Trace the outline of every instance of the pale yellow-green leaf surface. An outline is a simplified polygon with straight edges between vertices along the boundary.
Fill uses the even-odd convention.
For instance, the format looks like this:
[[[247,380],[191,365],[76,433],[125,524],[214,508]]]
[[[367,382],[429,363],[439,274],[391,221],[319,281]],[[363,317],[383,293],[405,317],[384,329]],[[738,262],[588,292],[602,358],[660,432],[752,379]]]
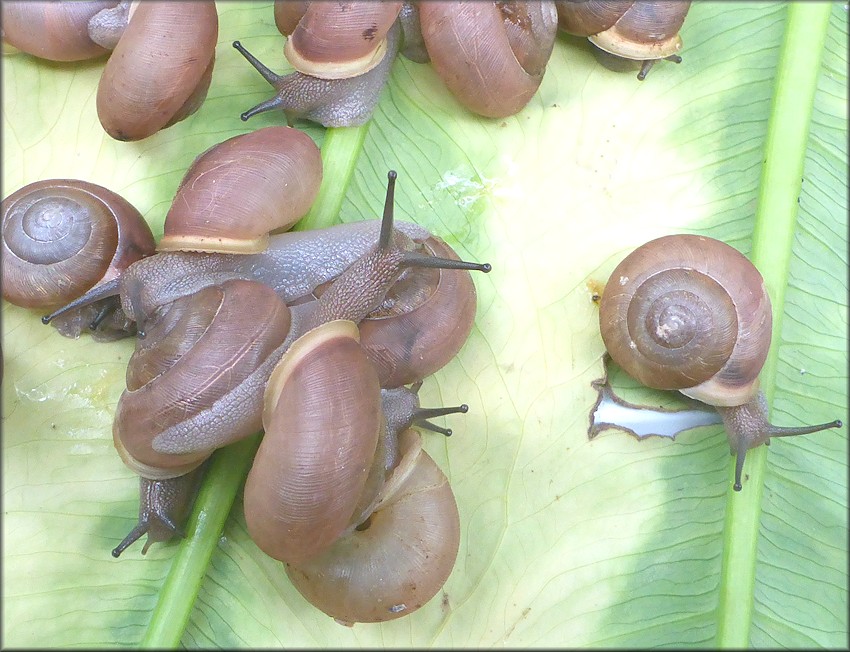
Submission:
[[[422,405],[469,404],[469,413],[446,418],[453,437],[426,436],[426,447],[449,478],[461,512],[462,538],[456,567],[441,593],[411,616],[381,625],[340,626],[306,602],[290,584],[280,565],[250,542],[238,498],[212,559],[182,641],[185,647],[360,646],[711,646],[716,629],[730,458],[721,428],[700,428],[670,440],[652,437],[640,442],[614,429],[588,440],[588,417],[596,397],[590,383],[602,374],[602,345],[593,293],[628,251],[655,236],[682,231],[720,238],[748,254],[773,82],[787,12],[783,3],[695,3],[684,26],[683,64],[659,63],[644,82],[600,68],[581,39],[560,36],[539,92],[520,114],[500,121],[475,117],[452,99],[431,67],[399,59],[367,133],[338,219],[351,222],[380,216],[387,169],[397,169],[396,216],[420,223],[447,240],[463,258],[493,264],[490,275],[474,274],[479,303],[474,330],[459,356],[422,386]],[[3,641],[10,646],[134,646],[141,640],[176,546],[157,545],[143,558],[136,546],[115,561],[109,553],[136,521],[137,481],[112,449],[111,424],[134,341],[105,344],[64,338],[40,323],[38,313],[3,304]],[[56,65],[19,54],[3,57],[3,195],[35,180],[73,176],[105,185],[135,204],[160,236],[165,213],[188,164],[204,149],[233,135],[284,121],[282,113],[266,113],[242,124],[239,114],[272,92],[229,44],[237,38],[275,71],[287,69],[269,3],[219,3],[220,39],[210,97],[193,117],[138,144],[112,141],[100,128],[94,107],[102,61]],[[782,426],[847,418],[847,9],[835,3],[815,106],[782,330],[773,417]],[[839,647],[847,644],[847,429],[776,441],[769,449],[758,551],[752,645]],[[322,128],[298,124],[322,144]]]

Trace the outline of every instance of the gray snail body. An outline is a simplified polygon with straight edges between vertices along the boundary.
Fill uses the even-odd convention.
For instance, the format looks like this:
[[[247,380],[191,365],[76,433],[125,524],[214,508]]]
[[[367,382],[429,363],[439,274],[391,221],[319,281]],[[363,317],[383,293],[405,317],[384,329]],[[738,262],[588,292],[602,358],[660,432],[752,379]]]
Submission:
[[[288,75],[277,75],[260,62],[237,41],[232,44],[275,89],[276,95],[243,113],[241,117],[243,121],[262,112],[278,109],[284,110],[289,123],[296,119],[307,119],[329,127],[360,126],[370,119],[387,79],[400,45],[401,34],[396,19],[402,6],[402,2],[355,2],[345,3],[299,2],[295,3],[275,3],[275,19],[279,29],[288,36],[284,50],[285,56],[296,71]]]
[[[839,421],[802,428],[780,428],[768,423],[765,397],[759,390],[759,376],[770,346],[772,320],[771,305],[761,275],[747,258],[723,242],[702,236],[674,235],[656,239],[636,249],[614,269],[600,300],[600,324],[603,341],[613,360],[629,374],[648,387],[679,390],[685,395],[716,407],[724,422],[732,453],[736,455],[735,490],[741,491],[744,459],[747,451],[768,442],[770,438],[805,434],[842,425]]]

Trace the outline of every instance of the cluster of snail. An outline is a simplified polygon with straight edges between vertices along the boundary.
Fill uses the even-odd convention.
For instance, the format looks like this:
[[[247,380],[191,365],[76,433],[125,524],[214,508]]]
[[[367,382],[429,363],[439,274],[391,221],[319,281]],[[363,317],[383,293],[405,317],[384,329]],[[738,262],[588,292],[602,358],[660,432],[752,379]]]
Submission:
[[[322,174],[320,154],[308,135],[281,125],[230,138],[200,155],[186,173],[165,220],[164,235],[158,245],[139,213],[120,196],[95,184],[72,180],[40,181],[21,189],[3,200],[3,297],[16,305],[53,312],[44,318],[72,337],[89,328],[99,340],[138,334],[114,423],[113,440],[124,462],[141,476],[139,523],[112,552],[116,556],[147,533],[149,545],[180,533],[202,465],[214,450],[262,429],[266,432],[245,487],[244,509],[249,532],[261,550],[286,564],[288,575],[306,599],[342,622],[377,622],[409,614],[436,594],[452,570],[459,541],[459,513],[446,477],[427,454],[413,426],[451,434],[427,419],[464,411],[467,407],[421,409],[417,395],[421,382],[456,356],[472,328],[477,298],[469,271],[489,271],[489,265],[462,262],[445,243],[415,224],[392,222],[395,173],[389,173],[383,218],[311,232],[287,232],[316,198]],[[559,29],[590,38],[605,65],[638,65],[641,80],[656,60],[678,61],[679,36],[690,2],[558,2],[275,2],[275,23],[287,39],[284,53],[297,72],[277,76],[236,41],[235,46],[277,91],[276,96],[243,113],[242,120],[273,108],[329,126],[353,126],[369,120],[398,52],[417,62],[430,61],[453,94],[471,111],[494,118],[517,113],[537,91]],[[839,421],[805,428],[779,428],[769,424],[757,380],[771,341],[771,306],[760,275],[744,256],[723,243],[702,236],[669,236],[638,248],[615,269],[600,300],[600,324],[606,348],[623,370],[652,388],[678,390],[719,409],[736,459],[735,490],[741,490],[745,452],[771,439],[841,426]],[[98,88],[98,114],[107,133],[120,140],[142,139],[197,110],[211,82],[218,18],[213,2],[4,3],[4,41],[38,56],[66,61],[101,56],[114,47]],[[55,44],[41,35],[69,29],[73,16],[81,21]],[[150,42],[169,51],[167,61],[150,52]],[[147,62],[130,73],[124,67],[133,60]],[[167,83],[152,75],[176,73]],[[45,27],[33,29],[36,13]]]
[[[328,126],[353,126],[365,123],[372,114],[397,52],[416,63],[430,63],[456,99],[469,110],[486,117],[499,118],[517,114],[537,92],[553,49],[558,29],[572,35],[588,37],[602,65],[618,71],[639,67],[638,79],[643,80],[655,61],[663,59],[680,62],[681,39],[678,35],[691,2],[650,1],[560,0],[537,1],[519,0],[500,2],[422,0],[415,2],[332,3],[275,1],[275,24],[287,40],[283,53],[296,72],[285,76],[276,75],[237,42],[233,44],[275,89],[276,95],[242,114],[243,121],[266,110],[283,109],[289,119],[306,118]]]
[[[286,39],[284,55],[295,71],[285,76],[274,73],[236,41],[233,45],[276,90],[275,96],[242,113],[242,120],[274,108],[283,110],[290,125],[294,119],[307,119],[329,127],[358,126],[369,121],[398,53],[417,63],[430,63],[458,101],[474,113],[495,119],[515,114],[532,99],[542,80],[558,31],[588,38],[601,64],[618,71],[639,67],[638,79],[644,79],[654,62],[663,59],[680,62],[681,30],[690,1],[650,0],[615,2],[608,0],[418,1],[314,2],[275,0],[274,22]],[[3,42],[41,58],[70,61],[99,57],[111,52],[98,87],[97,112],[106,133],[119,140],[141,140],[189,116],[203,104],[212,78],[218,32],[217,14],[213,2],[140,2],[99,0],[88,2],[3,2]]]
[[[428,418],[466,411],[466,407],[422,409],[416,395],[423,380],[450,361],[464,344],[474,321],[476,296],[469,270],[489,271],[489,265],[460,261],[448,245],[413,223],[393,224],[394,172],[390,172],[383,218],[310,232],[268,234],[289,227],[309,209],[321,181],[321,157],[310,136],[289,127],[268,127],[221,142],[196,158],[184,177],[165,220],[165,233],[154,255],[149,231],[136,210],[114,193],[85,182],[47,181],[24,187],[3,201],[3,289],[6,300],[27,307],[47,308],[81,295],[44,318],[47,323],[87,310],[67,321],[79,331],[88,319],[94,331],[137,330],[138,337],[114,420],[113,441],[123,461],[141,477],[139,523],[113,551],[115,557],[147,532],[147,545],[180,534],[201,465],[217,449],[262,429],[266,432],[246,484],[244,506],[249,533],[261,549],[284,563],[296,586],[312,603],[342,622],[373,622],[400,617],[420,607],[440,589],[451,571],[459,543],[459,517],[448,480],[421,447],[414,426],[450,434]],[[79,281],[71,270],[88,263],[87,280]]]

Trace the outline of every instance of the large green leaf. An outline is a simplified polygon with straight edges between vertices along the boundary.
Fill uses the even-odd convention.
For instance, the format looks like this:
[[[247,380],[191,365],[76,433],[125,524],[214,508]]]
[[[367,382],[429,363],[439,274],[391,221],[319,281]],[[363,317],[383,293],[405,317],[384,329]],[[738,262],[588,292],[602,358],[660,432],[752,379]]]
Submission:
[[[182,607],[189,619],[183,646],[438,645],[656,646],[663,645],[843,646],[847,644],[847,430],[776,441],[767,451],[764,471],[732,497],[727,443],[719,428],[702,428],[669,440],[636,440],[614,429],[587,440],[588,415],[595,398],[590,382],[602,374],[602,352],[592,291],[628,251],[654,236],[680,231],[713,235],[750,254],[773,84],[788,11],[787,4],[694,4],[684,27],[684,63],[659,65],[643,83],[599,68],[581,40],[560,37],[539,93],[520,115],[487,121],[468,114],[448,94],[430,67],[400,60],[367,131],[330,133],[308,126],[335,170],[323,189],[325,219],[340,198],[344,222],[378,216],[387,168],[398,169],[397,212],[445,237],[464,258],[492,262],[493,273],[475,277],[480,303],[475,328],[461,355],[422,387],[423,403],[470,404],[469,415],[452,418],[453,439],[428,439],[425,445],[449,477],[460,508],[463,536],[458,561],[443,593],[418,612],[390,624],[341,627],[306,603],[289,584],[280,564],[261,554],[247,536],[239,499],[216,545],[193,607],[195,571],[184,565],[169,579],[167,618]],[[37,314],[3,303],[3,629],[5,645],[135,646],[144,636],[179,545],[155,545],[145,558],[132,548],[116,561],[108,554],[135,521],[137,481],[112,450],[111,423],[133,342],[98,344],[85,337],[73,342],[40,325]],[[237,37],[275,69],[285,66],[269,3],[219,3],[221,40],[209,99],[195,116],[141,143],[118,143],[104,136],[93,104],[102,63],[50,64],[21,54],[3,57],[4,194],[37,179],[71,176],[102,184],[128,197],[160,234],[166,209],[188,164],[202,150],[232,135],[283,121],[281,114],[265,114],[243,125],[237,115],[270,92],[229,44]],[[771,394],[774,421],[788,425],[847,417],[847,8],[835,3],[830,19],[806,157]],[[733,577],[724,561],[742,528],[754,544],[751,570]],[[717,628],[739,612],[745,615],[743,629],[728,635]],[[756,516],[751,526],[737,518],[741,499]]]

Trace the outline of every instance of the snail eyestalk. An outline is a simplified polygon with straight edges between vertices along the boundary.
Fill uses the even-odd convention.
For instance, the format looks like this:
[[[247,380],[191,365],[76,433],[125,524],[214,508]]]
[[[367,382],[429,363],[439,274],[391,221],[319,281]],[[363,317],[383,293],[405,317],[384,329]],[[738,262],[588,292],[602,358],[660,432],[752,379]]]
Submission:
[[[476,263],[464,261],[460,261],[432,256],[415,252],[406,252],[400,264],[403,267],[412,267],[467,270],[472,271],[480,271],[488,274],[492,269],[490,263]]]
[[[653,66],[659,59],[644,60],[637,76],[638,81],[643,81]],[[663,60],[670,61],[679,65],[682,61],[681,56],[674,54],[663,58]]]
[[[395,170],[390,170],[387,176],[388,180],[384,208],[378,245],[380,249],[386,249],[389,247],[393,226],[394,196],[395,183],[397,178],[397,174]]]
[[[482,264],[443,258],[417,252],[406,252],[400,263],[400,267],[411,267],[466,270],[488,273],[492,270],[490,263]],[[390,246],[394,217],[394,191],[397,174],[394,170],[390,170],[387,176],[388,180],[383,214],[381,224],[381,229],[378,244],[378,249],[387,250]]]
[[[831,422],[812,426],[794,427],[781,427],[770,425],[767,430],[768,437],[785,437],[812,433],[833,428],[840,428],[844,425],[841,420],[835,420]]]
[[[239,41],[234,41],[232,45],[262,76],[269,84],[273,85],[283,77],[275,73],[258,60],[255,56],[245,49]]]
[[[99,310],[95,317],[89,325],[89,329],[92,331],[96,331],[102,322],[113,313],[114,313],[118,306],[117,302],[106,302]]]
[[[269,84],[276,88],[284,77],[275,73],[267,67],[248,51],[242,45],[239,41],[234,41],[232,45],[261,75]],[[242,113],[239,117],[243,122],[258,114],[278,109],[286,109],[286,104],[282,95],[275,95],[275,96],[258,104],[252,108]]]
[[[435,425],[426,419],[453,414],[464,414],[468,412],[468,405],[464,404],[454,407],[430,408],[425,408],[417,407],[413,412],[413,425],[418,426],[424,429],[441,434],[448,437],[453,434],[453,430]]]
[[[62,307],[50,314],[42,317],[42,323],[46,325],[50,323],[55,318],[69,311],[95,302],[110,297],[119,295],[120,276],[105,283],[96,286],[80,297]]]
[[[286,109],[282,96],[276,96],[268,100],[266,100],[239,115],[240,119],[244,122],[255,115],[277,109]]]

